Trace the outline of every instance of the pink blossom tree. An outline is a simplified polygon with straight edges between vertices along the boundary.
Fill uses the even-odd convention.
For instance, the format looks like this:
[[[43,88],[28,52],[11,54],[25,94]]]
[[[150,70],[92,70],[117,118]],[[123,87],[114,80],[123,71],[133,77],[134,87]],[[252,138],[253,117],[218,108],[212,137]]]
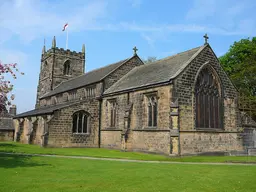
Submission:
[[[15,79],[17,78],[16,73],[21,73],[19,74],[24,75],[24,73],[20,72],[19,71],[16,63],[12,64],[3,64],[0,60],[0,114],[6,111],[6,107],[11,105],[12,103],[12,99],[13,101],[15,97],[13,93],[12,95],[11,93],[13,89],[13,85],[10,81],[6,79],[6,75],[9,74]]]

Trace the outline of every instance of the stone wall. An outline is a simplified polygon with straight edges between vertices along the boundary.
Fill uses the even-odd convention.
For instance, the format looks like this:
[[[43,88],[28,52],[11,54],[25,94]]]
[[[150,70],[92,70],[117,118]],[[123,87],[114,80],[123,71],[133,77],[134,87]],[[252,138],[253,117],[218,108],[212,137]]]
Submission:
[[[23,124],[22,125],[22,129],[23,129],[21,134],[20,137],[20,142],[22,143],[26,143],[27,144],[28,143],[28,139],[29,127],[29,120],[25,118]]]
[[[54,113],[54,118],[50,121],[49,126],[48,146],[63,147],[98,147],[98,139],[99,119],[99,115],[98,111],[99,107],[99,102],[95,99],[91,99],[86,101],[81,102],[62,109]],[[73,113],[80,110],[85,110],[83,111],[90,113],[89,134],[85,133],[72,133],[72,117]]]
[[[13,141],[14,137],[14,130],[0,130],[0,141]]]
[[[214,132],[209,133],[203,132],[183,132],[180,134],[180,138],[181,142],[180,145],[181,151],[181,155],[188,154],[195,154],[213,152],[221,152],[238,151],[242,151],[243,149],[242,145],[241,144],[241,140],[238,135],[237,133]]]
[[[170,113],[171,89],[172,85],[167,85],[143,90],[134,91],[136,92],[125,93],[109,97],[103,98],[102,109],[102,120],[101,143],[102,147],[110,148],[111,147],[120,148],[123,142],[122,134],[127,128],[125,122],[125,118],[127,117],[127,113],[129,113],[129,119],[130,119],[128,128],[129,132],[127,138],[126,143],[124,147],[127,150],[131,150],[144,151],[169,154],[171,142],[170,131],[171,126],[170,121]],[[147,122],[147,94],[156,94],[157,98],[158,98],[157,103],[158,108],[157,119],[157,127],[148,127]],[[109,123],[110,119],[108,110],[109,100],[112,100],[115,99],[117,104],[117,108],[116,127],[109,127]]]
[[[186,68],[178,77],[175,81],[175,96],[178,100],[180,116],[180,130],[195,130],[195,103],[194,99],[193,92],[195,86],[196,76],[200,68],[207,62],[217,73],[221,83],[222,89],[222,96],[224,100],[224,129],[228,131],[235,130],[240,126],[239,117],[239,113],[237,105],[237,92],[234,86],[220,65],[211,48],[208,45]]]
[[[105,131],[101,131],[101,146],[102,148],[106,148],[121,149],[121,142],[122,144],[121,136],[121,132],[123,131],[119,130],[112,130],[114,131],[108,130],[103,130]]]
[[[230,150],[241,149],[242,141],[237,139],[239,133],[238,131],[241,125],[239,113],[237,103],[237,91],[224,71],[220,65],[211,48],[208,45],[185,69],[177,78],[174,83],[175,87],[174,98],[178,100],[179,114],[179,129],[181,133],[180,140],[181,154],[186,153],[194,153],[216,151],[224,151],[230,149]],[[198,130],[195,126],[195,111],[194,88],[197,74],[201,67],[206,64],[210,65],[216,72],[219,78],[222,89],[223,106],[224,106],[223,110],[224,116],[223,114],[224,122],[223,120],[224,128],[222,129],[218,129]],[[187,133],[187,131],[191,131],[194,133]]]
[[[61,48],[56,47],[50,49],[42,55],[41,62],[39,81],[37,89],[37,102],[36,107],[39,107],[39,98],[57,86],[62,82],[72,78],[83,74],[84,72],[85,58],[85,54],[80,52],[76,52],[68,50],[65,50]],[[64,72],[64,64],[68,59],[70,62],[70,71],[71,71],[70,75],[64,75],[63,70]]]
[[[44,121],[42,117],[38,117],[37,121],[35,122],[33,126],[33,130],[31,134],[30,143],[30,144],[34,144],[41,145],[42,141],[42,136],[44,133]]]
[[[109,88],[111,86],[121,78],[135,67],[141,65],[143,65],[143,63],[138,56],[134,56],[128,61],[124,64],[114,71],[109,75],[107,77],[104,82],[105,83],[104,86],[105,90]]]
[[[143,130],[134,130],[131,135],[130,138],[130,145],[128,145],[127,150],[137,151],[141,151],[157,153],[170,154],[171,150],[171,146],[170,133],[167,129],[167,131],[162,130],[162,131]]]

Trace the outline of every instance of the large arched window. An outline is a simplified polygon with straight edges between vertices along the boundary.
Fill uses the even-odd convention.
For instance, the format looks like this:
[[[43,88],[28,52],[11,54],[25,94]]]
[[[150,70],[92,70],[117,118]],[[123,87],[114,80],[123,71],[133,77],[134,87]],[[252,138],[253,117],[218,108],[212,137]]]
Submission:
[[[216,76],[213,73],[212,69],[208,66],[208,67],[203,68],[200,72],[197,78],[195,88],[195,101],[196,107],[195,105],[196,117],[196,128],[222,128],[222,98],[220,85],[218,81]]]
[[[64,67],[63,74],[66,75],[70,75],[70,61],[68,60],[64,63]]]
[[[79,111],[73,114],[73,127],[72,129],[73,133],[89,133],[89,114],[84,111]]]

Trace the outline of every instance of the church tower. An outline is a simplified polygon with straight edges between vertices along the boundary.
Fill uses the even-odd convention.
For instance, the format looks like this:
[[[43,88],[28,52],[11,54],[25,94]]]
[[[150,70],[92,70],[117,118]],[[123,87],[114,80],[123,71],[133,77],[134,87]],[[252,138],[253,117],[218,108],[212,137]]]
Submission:
[[[65,50],[56,46],[56,41],[55,36],[52,41],[52,48],[46,51],[45,44],[43,47],[41,59],[41,65],[39,77],[39,81],[37,89],[36,108],[40,107],[39,106],[39,99],[45,94],[52,90],[62,82],[78,76],[83,74],[85,69],[85,47],[83,44],[82,52],[69,51],[69,49]]]

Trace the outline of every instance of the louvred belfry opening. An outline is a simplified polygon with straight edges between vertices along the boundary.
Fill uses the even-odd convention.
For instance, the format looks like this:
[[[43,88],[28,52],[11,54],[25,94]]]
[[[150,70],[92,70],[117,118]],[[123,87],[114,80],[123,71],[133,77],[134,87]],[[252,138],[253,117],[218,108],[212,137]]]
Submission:
[[[195,98],[196,104],[195,108],[196,112],[196,128],[222,128],[222,98],[220,86],[219,81],[218,83],[217,78],[213,73],[210,67],[206,67],[202,69],[197,78],[195,88]]]

